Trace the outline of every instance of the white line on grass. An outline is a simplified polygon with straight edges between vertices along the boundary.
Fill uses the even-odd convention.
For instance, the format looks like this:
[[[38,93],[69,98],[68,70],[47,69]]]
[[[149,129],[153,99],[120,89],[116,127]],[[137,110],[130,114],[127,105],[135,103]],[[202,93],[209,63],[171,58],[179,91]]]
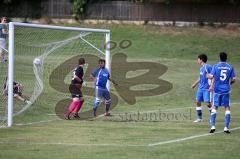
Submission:
[[[71,146],[96,146],[96,147],[100,146],[104,146],[109,147],[109,146],[118,147],[150,147],[163,145],[177,143],[177,142],[181,142],[194,139],[203,137],[210,136],[217,134],[223,133],[223,131],[219,131],[212,134],[208,133],[207,133],[199,135],[189,136],[190,137],[181,138],[173,140],[164,141],[150,144],[144,145],[146,144],[138,144],[140,145],[134,144],[111,144],[107,143],[97,144],[87,144],[73,143],[55,142],[20,142],[0,141],[0,144],[14,144],[31,145],[54,145]],[[240,130],[240,127],[230,129],[230,131]]]
[[[61,119],[54,119],[50,120],[47,120],[35,122],[23,123],[14,124],[17,126],[23,126],[37,124],[42,123],[46,123],[59,120],[63,120]]]
[[[49,142],[8,142],[0,141],[0,144],[15,144],[30,145],[56,145],[71,146],[107,146],[122,147],[145,147],[148,145],[142,145],[126,144],[110,144],[106,143],[100,144],[87,144],[73,143],[57,142],[51,142],[53,143]]]
[[[190,136],[188,137],[182,138],[171,140],[159,142],[150,144],[147,145],[149,146],[157,146],[162,145],[175,143],[188,140],[194,139],[207,136],[211,136],[211,135],[223,133],[223,131],[217,131],[217,132],[210,134],[212,133],[207,133],[199,135]],[[232,131],[239,130],[240,128],[240,127],[238,127],[236,128],[230,129],[230,131]]]

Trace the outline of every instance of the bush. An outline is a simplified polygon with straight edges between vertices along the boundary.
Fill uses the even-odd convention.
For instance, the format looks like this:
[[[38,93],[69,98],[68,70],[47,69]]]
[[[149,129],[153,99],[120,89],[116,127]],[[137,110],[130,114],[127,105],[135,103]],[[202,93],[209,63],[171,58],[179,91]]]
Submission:
[[[77,20],[81,19],[85,17],[86,9],[87,0],[74,0],[73,3],[73,17]]]

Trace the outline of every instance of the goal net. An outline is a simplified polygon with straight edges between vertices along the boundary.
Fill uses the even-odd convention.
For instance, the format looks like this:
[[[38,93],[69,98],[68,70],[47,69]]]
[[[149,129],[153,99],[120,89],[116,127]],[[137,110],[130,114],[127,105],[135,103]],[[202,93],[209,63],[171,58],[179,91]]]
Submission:
[[[80,57],[84,57],[86,61],[86,65],[84,66],[85,76],[85,82],[82,90],[85,97],[85,101],[83,109],[80,111],[90,112],[85,114],[86,118],[91,112],[94,93],[93,86],[93,82],[90,81],[89,77],[94,68],[98,67],[98,59],[103,57],[106,61],[106,67],[110,69],[110,54],[109,50],[110,40],[110,31],[103,29],[97,29],[70,27],[45,25],[18,23],[13,22],[9,24],[9,40],[8,61],[4,63],[1,63],[1,81],[2,87],[6,84],[7,84],[7,90],[2,88],[3,92],[0,98],[1,106],[0,104],[1,115],[0,113],[1,126],[11,126],[13,123],[18,124],[25,124],[34,122],[56,120],[62,117],[71,101],[71,96],[68,87],[71,81],[73,69],[78,66],[78,60]],[[20,91],[20,97],[15,93]]]

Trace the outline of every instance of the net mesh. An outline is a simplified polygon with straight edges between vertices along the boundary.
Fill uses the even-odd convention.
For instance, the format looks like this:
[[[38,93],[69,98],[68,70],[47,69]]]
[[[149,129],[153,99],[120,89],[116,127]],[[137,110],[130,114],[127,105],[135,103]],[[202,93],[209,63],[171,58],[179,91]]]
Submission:
[[[25,102],[14,98],[14,123],[24,123],[47,120],[54,118],[58,115],[62,116],[69,102],[65,102],[64,108],[60,101],[68,100],[72,99],[67,86],[71,81],[72,71],[78,64],[79,57],[87,57],[86,64],[84,69],[86,74],[84,87],[93,87],[93,83],[89,80],[89,73],[93,67],[97,67],[97,61],[94,61],[96,65],[91,64],[91,68],[89,67],[89,63],[87,59],[91,59],[95,60],[98,58],[104,58],[105,33],[86,32],[57,30],[51,29],[30,28],[17,26],[15,27],[14,48],[14,81],[23,84],[22,93],[22,97],[29,102]],[[88,89],[83,92],[87,95],[82,112],[90,109],[93,101],[93,89]],[[7,98],[3,93],[1,96],[1,120],[3,123],[6,119],[6,102]],[[6,74],[7,64],[1,65],[1,82],[6,78]]]

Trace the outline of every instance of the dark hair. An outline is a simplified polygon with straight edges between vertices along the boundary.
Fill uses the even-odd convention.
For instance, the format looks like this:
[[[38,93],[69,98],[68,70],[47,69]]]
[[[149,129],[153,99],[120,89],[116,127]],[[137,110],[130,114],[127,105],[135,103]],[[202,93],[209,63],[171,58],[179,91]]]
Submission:
[[[105,59],[100,59],[99,58],[98,63],[104,62],[105,64]]]
[[[227,60],[227,54],[224,52],[220,52],[219,55],[221,63],[222,62],[226,62]]]
[[[201,54],[197,57],[204,62],[205,63],[206,63],[208,59],[206,54]]]
[[[1,20],[1,22],[4,18],[6,21],[7,22],[8,22],[8,18],[6,17],[2,17]]]
[[[78,63],[79,61],[79,65],[85,64],[85,59],[83,58],[79,58],[79,59]]]

